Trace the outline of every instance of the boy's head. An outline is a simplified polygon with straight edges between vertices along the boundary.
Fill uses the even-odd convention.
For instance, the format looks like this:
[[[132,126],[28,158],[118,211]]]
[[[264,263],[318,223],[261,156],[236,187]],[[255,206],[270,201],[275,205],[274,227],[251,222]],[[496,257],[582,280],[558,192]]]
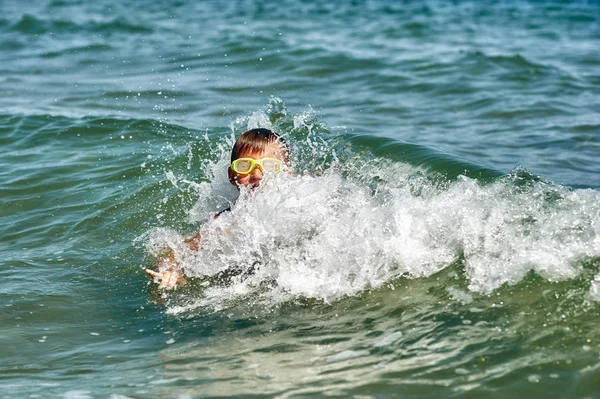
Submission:
[[[282,170],[284,164],[288,162],[289,158],[287,144],[278,134],[263,128],[258,128],[246,131],[238,138],[233,147],[231,157],[231,165],[228,170],[229,180],[239,190],[240,185],[252,188],[257,187],[265,172],[272,172],[276,173]]]

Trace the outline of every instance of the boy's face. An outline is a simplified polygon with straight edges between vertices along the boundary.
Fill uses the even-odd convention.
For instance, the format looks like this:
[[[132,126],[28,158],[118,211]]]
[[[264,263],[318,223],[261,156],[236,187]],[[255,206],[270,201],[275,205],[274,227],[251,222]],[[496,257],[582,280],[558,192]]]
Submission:
[[[231,165],[228,169],[228,174],[230,182],[239,190],[241,185],[254,189],[259,186],[260,182],[263,177],[263,170],[257,165],[249,174],[239,174],[232,170]],[[284,150],[277,144],[273,144],[260,152],[240,151],[238,158],[251,158],[257,160],[259,160],[266,157],[278,159],[285,163],[286,162]]]

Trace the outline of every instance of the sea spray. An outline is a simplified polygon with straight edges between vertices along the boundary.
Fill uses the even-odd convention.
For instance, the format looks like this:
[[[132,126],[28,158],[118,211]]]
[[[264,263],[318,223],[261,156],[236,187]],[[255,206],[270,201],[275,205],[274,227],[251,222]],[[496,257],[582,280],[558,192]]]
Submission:
[[[515,285],[532,271],[549,281],[572,279],[581,274],[581,262],[600,256],[600,194],[593,190],[575,190],[545,182],[519,171],[486,183],[463,176],[453,180],[431,179],[423,169],[395,161],[354,156],[350,159],[334,157],[326,169],[305,169],[301,158],[294,161],[294,173],[266,177],[257,191],[243,190],[236,202],[231,196],[232,209],[216,219],[209,219],[200,229],[202,237],[199,251],[185,251],[180,264],[188,276],[200,279],[228,274],[228,279],[214,279],[204,284],[187,306],[170,308],[175,312],[200,306],[218,310],[244,298],[268,305],[275,305],[296,298],[312,298],[328,302],[380,287],[399,278],[417,278],[428,277],[454,264],[462,263],[468,289],[476,293],[490,293],[504,284]],[[205,191],[190,215],[197,215],[211,195],[224,192],[229,185],[224,170],[219,178],[217,169],[210,169],[216,180],[204,184]],[[181,248],[181,239],[172,231],[159,230],[152,233],[151,246],[158,247],[163,236],[166,245]],[[331,155],[319,147],[313,146],[312,157],[322,159]],[[215,165],[226,168],[228,153],[223,151]]]

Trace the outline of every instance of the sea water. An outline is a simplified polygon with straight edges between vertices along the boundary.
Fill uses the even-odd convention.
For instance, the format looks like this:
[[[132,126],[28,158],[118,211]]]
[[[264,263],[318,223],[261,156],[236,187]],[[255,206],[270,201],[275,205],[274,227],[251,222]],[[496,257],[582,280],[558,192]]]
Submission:
[[[130,398],[280,397],[408,398],[545,397],[593,398],[600,392],[600,102],[600,9],[595,2],[425,2],[361,1],[330,5],[310,2],[193,2],[37,1],[26,5],[8,0],[0,3],[0,156],[1,220],[0,397]],[[258,190],[238,192],[227,180],[231,144],[243,130],[263,126],[280,132],[291,147],[290,172],[266,177]],[[169,293],[157,290],[143,272],[168,248],[175,249],[190,284]],[[186,250],[185,239],[201,232],[199,251]]]

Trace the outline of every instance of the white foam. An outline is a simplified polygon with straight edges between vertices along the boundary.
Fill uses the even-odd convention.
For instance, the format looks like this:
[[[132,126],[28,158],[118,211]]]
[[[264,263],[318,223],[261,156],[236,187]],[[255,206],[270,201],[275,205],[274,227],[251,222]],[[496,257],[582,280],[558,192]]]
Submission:
[[[64,399],[90,399],[93,397],[91,392],[90,391],[82,390],[72,390],[64,393]]]
[[[385,347],[393,344],[397,342],[401,338],[403,334],[401,334],[403,333],[398,331],[391,334],[385,337],[374,345],[375,348]]]
[[[450,295],[452,299],[466,305],[472,303],[473,301],[472,295],[468,293],[458,289],[454,287],[449,287],[448,286],[447,291]]]
[[[351,350],[347,350],[334,355],[328,356],[326,359],[327,362],[330,363],[338,362],[356,358],[365,356],[369,356],[369,352],[365,350],[357,351]]]
[[[182,235],[167,229],[154,230],[146,237],[149,253],[156,254],[165,246],[175,249],[186,274],[190,276],[213,276],[228,269],[255,270],[250,276],[234,277],[231,284],[206,283],[199,297],[169,309],[175,313],[201,306],[216,309],[227,307],[230,302],[246,298],[265,303],[281,303],[297,296],[330,301],[380,286],[402,276],[409,278],[427,277],[459,261],[464,265],[469,291],[488,293],[505,284],[517,284],[531,270],[549,281],[565,280],[579,275],[581,261],[600,256],[600,193],[593,190],[573,190],[540,182],[531,182],[524,186],[509,178],[485,185],[466,177],[441,185],[434,184],[409,165],[384,160],[366,161],[341,161],[317,173],[303,171],[296,165],[296,175],[281,174],[264,180],[255,192],[243,191],[231,211],[214,220],[210,217],[217,203],[227,204],[234,201],[236,192],[226,178],[228,152],[221,148],[218,162],[207,165],[212,180],[191,187],[199,200],[190,212],[190,221],[206,221],[201,230],[202,239],[199,252],[187,250]],[[455,300],[468,304],[473,299],[468,292],[449,287],[448,292]],[[600,283],[594,282],[590,290],[590,297],[600,301]]]
[[[591,284],[589,294],[591,298],[595,301],[600,302],[600,274],[599,274],[594,277],[594,278]]]

